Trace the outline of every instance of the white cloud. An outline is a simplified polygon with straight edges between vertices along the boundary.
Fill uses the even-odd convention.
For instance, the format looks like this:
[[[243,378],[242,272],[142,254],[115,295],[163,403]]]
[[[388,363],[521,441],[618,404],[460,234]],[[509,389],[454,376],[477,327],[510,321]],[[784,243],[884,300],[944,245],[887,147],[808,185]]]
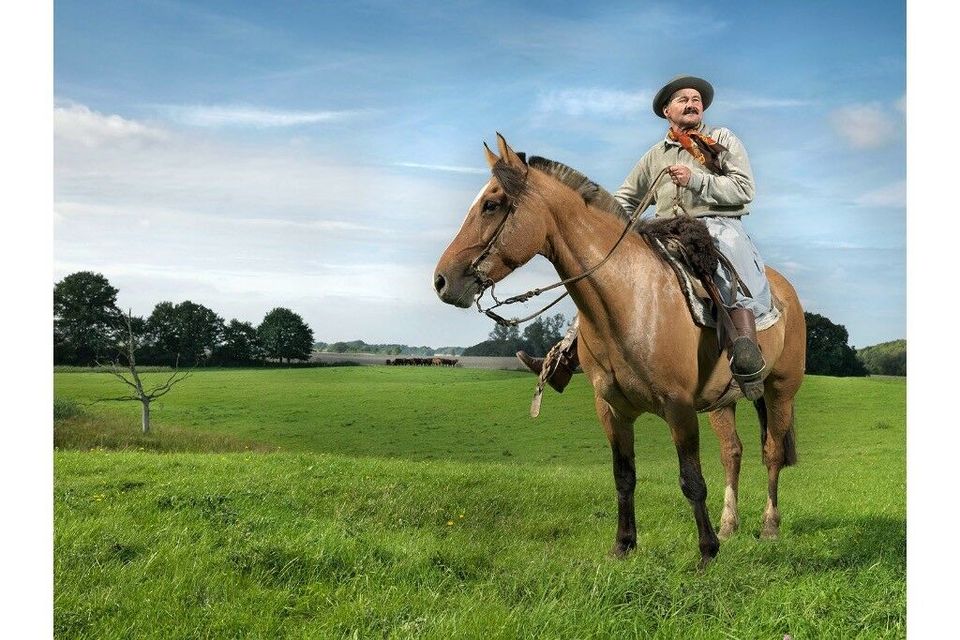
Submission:
[[[106,144],[110,137],[102,133],[93,145],[85,136],[57,135],[54,162],[54,253],[57,278],[82,268],[99,271],[121,290],[123,305],[132,305],[136,313],[148,313],[157,301],[190,299],[208,305],[222,315],[258,321],[271,306],[283,305],[309,312],[318,337],[372,339],[375,328],[350,323],[357,314],[350,300],[370,311],[380,305],[379,323],[398,304],[405,310],[406,327],[390,323],[375,330],[406,342],[412,326],[428,326],[439,305],[431,285],[433,265],[453,235],[482,180],[455,180],[452,186],[449,174],[350,163],[354,156],[318,153],[306,145],[225,142],[212,137],[165,130],[122,117],[97,114],[76,105],[66,110],[134,140],[151,139],[150,145]]]
[[[54,107],[54,137],[59,141],[78,144],[90,148],[111,145],[141,146],[166,140],[168,136],[163,130],[116,115],[105,115],[94,111],[83,105],[69,103]]]
[[[907,195],[905,181],[899,181],[862,194],[855,199],[855,203],[860,206],[867,207],[886,207],[905,208]]]
[[[190,126],[215,128],[224,127],[244,127],[265,128],[288,127],[339,121],[360,115],[361,111],[299,111],[267,109],[246,105],[217,105],[175,106],[168,105],[160,108],[162,112],[175,121]]]
[[[582,116],[587,115],[607,117],[628,115],[649,109],[653,95],[646,92],[629,92],[594,88],[592,89],[574,89],[550,91],[539,95],[534,109],[540,114],[559,113],[571,116]]]
[[[900,137],[897,128],[897,124],[887,108],[879,104],[867,104],[865,105],[851,105],[838,108],[830,114],[829,119],[837,134],[855,148],[860,149],[867,149],[878,148],[890,143],[896,137]]]
[[[534,107],[538,114],[560,113],[571,116],[621,117],[638,113],[646,114],[650,110],[654,93],[647,91],[632,92],[595,88],[569,89],[548,91],[540,94]],[[717,99],[715,103],[729,109],[763,109],[804,107],[814,103],[810,101],[791,98],[764,97],[735,93]]]
[[[780,98],[733,93],[728,96],[717,97],[715,104],[732,110],[747,109],[766,109],[789,108],[804,107],[814,105],[814,101],[791,98]]]
[[[337,220],[369,227],[402,224],[408,215],[418,214],[420,219],[409,221],[419,227],[432,214],[464,211],[475,191],[474,185],[462,193],[428,172],[402,173],[393,168],[350,164],[351,158],[314,153],[300,145],[294,148],[261,144],[230,144],[153,128],[115,116],[98,116],[97,122],[121,122],[131,137],[148,133],[154,143],[133,148],[129,145],[88,144],[88,140],[75,135],[57,136],[55,160],[55,200],[60,215],[68,215],[70,206],[78,204],[120,210],[149,206],[156,210],[188,211],[197,216],[224,215],[237,219],[273,218],[297,221]],[[76,113],[88,113],[86,107],[77,107]]]
[[[783,271],[789,274],[812,271],[813,268],[803,263],[791,260],[787,260],[777,264],[776,266],[783,269]]]
[[[811,245],[820,248],[828,249],[851,250],[865,249],[866,248],[863,244],[847,241],[849,240],[819,240],[811,242]]]
[[[221,228],[228,227],[258,229],[288,229],[304,231],[380,234],[385,232],[382,228],[341,220],[327,219],[294,220],[279,218],[245,218],[211,214],[195,211],[179,210],[134,203],[111,205],[60,200],[54,204],[54,212],[58,222],[75,221],[80,222],[86,218],[89,224],[91,218],[114,217],[126,217],[139,219],[141,223],[186,224],[197,227],[208,225]]]
[[[475,174],[484,175],[489,174],[489,169],[484,168],[442,165],[423,164],[408,162],[400,162],[392,164],[392,166],[421,169],[435,171],[458,173]]]

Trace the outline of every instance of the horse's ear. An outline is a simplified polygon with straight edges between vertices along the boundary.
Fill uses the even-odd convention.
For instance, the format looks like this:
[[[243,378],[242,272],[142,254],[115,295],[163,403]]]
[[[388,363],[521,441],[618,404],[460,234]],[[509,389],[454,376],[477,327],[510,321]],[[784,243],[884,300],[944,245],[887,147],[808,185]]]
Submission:
[[[491,169],[493,168],[496,163],[499,159],[490,149],[484,141],[484,147],[488,164]]]
[[[501,154],[501,156],[505,163],[520,170],[525,174],[527,167],[524,159],[511,149],[502,135],[497,131],[498,146]]]

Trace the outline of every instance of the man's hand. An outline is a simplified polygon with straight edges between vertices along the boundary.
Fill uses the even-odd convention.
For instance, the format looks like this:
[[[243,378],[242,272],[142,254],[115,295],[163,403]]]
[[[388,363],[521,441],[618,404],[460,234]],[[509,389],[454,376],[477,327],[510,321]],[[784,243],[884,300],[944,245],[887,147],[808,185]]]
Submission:
[[[689,182],[691,176],[691,172],[690,168],[682,164],[669,165],[668,172],[673,183],[685,188]]]

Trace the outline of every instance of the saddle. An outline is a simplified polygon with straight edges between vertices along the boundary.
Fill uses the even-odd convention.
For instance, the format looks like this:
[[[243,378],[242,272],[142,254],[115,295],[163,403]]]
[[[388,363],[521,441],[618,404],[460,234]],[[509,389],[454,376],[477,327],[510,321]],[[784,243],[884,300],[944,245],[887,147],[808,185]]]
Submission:
[[[685,216],[678,216],[673,218],[649,220],[638,225],[637,231],[673,270],[683,291],[693,320],[699,326],[707,328],[717,328],[721,315],[726,313],[712,279],[721,262],[733,275],[738,288],[750,295],[744,284],[740,280],[733,266],[717,249],[704,224],[696,219]],[[779,320],[782,303],[774,297],[773,308],[756,319],[756,328],[758,332],[773,326]]]
[[[661,256],[674,272],[684,294],[692,319],[698,326],[706,328],[717,328],[717,313],[716,306],[706,288],[688,261],[689,253],[679,238],[675,237],[651,238],[651,243]],[[756,320],[756,328],[758,332],[770,328],[779,321],[783,307],[782,302],[772,294],[773,308]]]

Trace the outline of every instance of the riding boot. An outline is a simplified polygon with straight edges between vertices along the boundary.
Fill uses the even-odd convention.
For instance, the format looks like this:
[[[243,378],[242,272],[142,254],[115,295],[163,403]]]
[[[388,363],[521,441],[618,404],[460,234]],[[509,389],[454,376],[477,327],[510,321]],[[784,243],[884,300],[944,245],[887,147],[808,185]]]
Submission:
[[[737,335],[732,337],[732,344],[729,349],[731,371],[739,384],[746,397],[751,400],[756,400],[762,397],[764,388],[762,372],[765,366],[765,362],[757,342],[755,318],[751,309],[739,308],[730,309],[729,314]]]
[[[546,358],[533,357],[521,350],[516,353],[517,358],[529,369],[540,376],[545,365],[550,367],[547,379],[548,384],[558,392],[562,393],[579,364],[576,337],[566,349],[552,348]],[[556,353],[555,357],[550,357],[550,353]]]

